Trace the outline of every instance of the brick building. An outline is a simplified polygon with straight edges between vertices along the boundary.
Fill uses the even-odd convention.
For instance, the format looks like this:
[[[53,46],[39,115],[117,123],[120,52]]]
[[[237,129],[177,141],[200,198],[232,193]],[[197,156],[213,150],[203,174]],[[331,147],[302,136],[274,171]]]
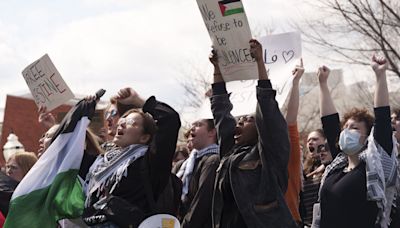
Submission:
[[[5,163],[3,155],[3,147],[7,140],[8,135],[12,131],[17,135],[19,140],[24,146],[26,151],[34,152],[36,153],[39,147],[39,143],[38,142],[41,137],[46,131],[38,122],[38,109],[30,93],[22,96],[7,95],[3,123],[1,131],[0,150],[0,167],[4,166]],[[96,133],[104,124],[103,111],[108,103],[101,101],[96,108],[96,113],[90,126]],[[67,104],[61,106],[51,111],[51,112],[55,117],[57,122],[61,121],[65,114],[69,111],[71,107],[81,99],[75,98],[70,100]]]

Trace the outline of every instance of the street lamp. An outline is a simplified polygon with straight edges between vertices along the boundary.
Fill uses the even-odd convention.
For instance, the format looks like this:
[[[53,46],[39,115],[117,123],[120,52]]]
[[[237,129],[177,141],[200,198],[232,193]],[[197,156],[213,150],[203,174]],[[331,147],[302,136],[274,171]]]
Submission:
[[[18,137],[11,131],[11,132],[7,138],[7,141],[3,147],[3,154],[6,162],[7,162],[11,155],[12,155],[18,152],[24,152],[25,150],[23,145],[18,141]]]

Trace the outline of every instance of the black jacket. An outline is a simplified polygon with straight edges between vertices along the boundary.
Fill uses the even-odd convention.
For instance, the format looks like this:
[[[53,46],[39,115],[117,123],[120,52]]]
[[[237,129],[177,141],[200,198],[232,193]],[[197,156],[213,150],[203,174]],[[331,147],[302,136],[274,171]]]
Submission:
[[[234,118],[230,113],[232,107],[224,83],[213,84],[213,95],[211,99],[211,106],[218,135],[220,150],[221,163],[217,171],[214,192],[212,213],[213,217],[213,228],[226,227],[222,222],[221,217],[224,210],[224,200],[226,192],[225,186],[228,182],[241,217],[248,228],[256,228],[261,227],[280,228],[297,227],[286,204],[283,195],[287,188],[288,177],[287,168],[290,150],[290,146],[286,122],[281,113],[275,98],[276,93],[273,89],[269,80],[258,81],[257,92],[256,126],[258,133],[258,144],[251,146],[238,146],[234,144],[234,132],[236,123]],[[231,218],[224,218],[225,222]],[[223,88],[221,93],[221,84]]]
[[[129,165],[127,169],[127,176],[122,178],[112,195],[118,197],[134,207],[138,208],[147,216],[151,215],[155,213],[161,213],[157,209],[158,205],[151,205],[149,198],[149,190],[152,194],[156,204],[160,196],[165,190],[171,180],[171,175],[172,161],[175,150],[179,129],[181,125],[179,115],[176,111],[166,104],[158,101],[154,97],[150,97],[145,103],[143,107],[143,112],[147,112],[152,115],[157,125],[157,131],[153,138],[148,150],[146,154]],[[84,209],[84,214],[87,218],[95,211],[92,205]],[[93,202],[97,202],[97,197],[95,193],[93,196]],[[143,175],[145,169],[146,175]]]

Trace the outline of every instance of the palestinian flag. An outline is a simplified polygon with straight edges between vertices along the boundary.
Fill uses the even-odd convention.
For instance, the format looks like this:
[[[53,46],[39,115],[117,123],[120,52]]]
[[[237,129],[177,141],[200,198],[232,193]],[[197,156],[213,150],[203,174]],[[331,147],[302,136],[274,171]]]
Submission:
[[[244,9],[241,1],[239,0],[223,0],[218,2],[219,4],[220,10],[223,16],[227,16],[244,12]]]
[[[5,227],[12,228],[27,227],[34,228],[57,227],[57,221],[66,218],[76,218],[81,216],[85,201],[81,185],[77,177],[83,156],[86,130],[90,121],[94,114],[96,102],[81,100],[66,116],[61,123],[59,128],[55,134],[51,145],[27,174],[17,187],[12,196],[8,215],[6,219]]]

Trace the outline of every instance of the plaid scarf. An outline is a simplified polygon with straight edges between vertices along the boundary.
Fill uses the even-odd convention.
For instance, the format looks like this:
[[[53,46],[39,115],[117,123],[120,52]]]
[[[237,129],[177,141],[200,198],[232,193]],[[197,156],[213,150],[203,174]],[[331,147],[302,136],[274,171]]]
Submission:
[[[393,148],[391,156],[378,144],[375,141],[373,135],[373,128],[369,137],[368,138],[368,145],[366,149],[359,154],[359,158],[366,163],[366,172],[367,200],[376,201],[378,208],[378,213],[376,223],[383,227],[387,227],[390,223],[390,215],[391,207],[395,197],[396,189],[400,183],[397,180],[398,176],[397,167],[398,163],[396,158],[398,153],[396,144],[396,140],[393,135]],[[321,190],[325,180],[333,171],[342,169],[348,165],[348,160],[346,155],[342,153],[339,153],[332,163],[328,166],[326,168],[322,178],[319,193],[319,198],[321,194]],[[312,219],[318,224],[313,223],[313,227],[319,227],[319,218]],[[318,211],[313,213],[320,216],[320,211]],[[320,210],[318,206],[318,210]]]

